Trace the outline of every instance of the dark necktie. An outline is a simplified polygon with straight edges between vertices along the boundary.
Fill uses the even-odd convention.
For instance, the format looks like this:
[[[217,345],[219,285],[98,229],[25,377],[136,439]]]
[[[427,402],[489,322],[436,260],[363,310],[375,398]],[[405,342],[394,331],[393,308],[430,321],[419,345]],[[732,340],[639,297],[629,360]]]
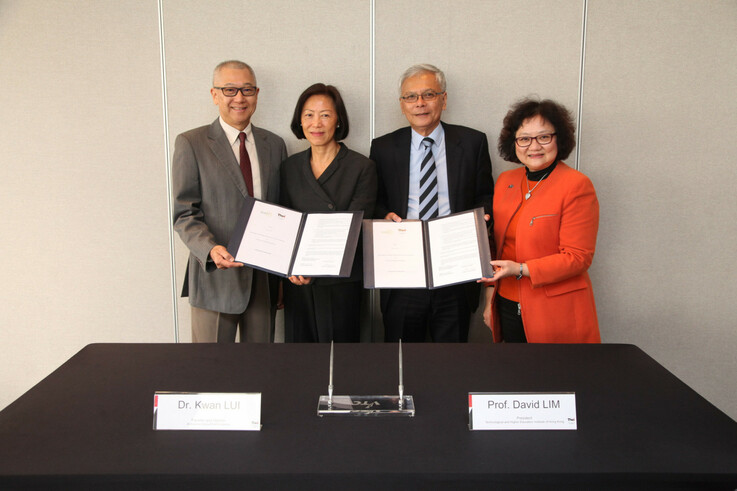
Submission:
[[[240,143],[240,166],[248,192],[250,196],[254,197],[253,188],[253,182],[251,164],[249,156],[245,146],[246,136],[242,131],[239,135]]]
[[[438,216],[438,183],[436,167],[431,147],[434,142],[431,138],[427,137],[422,140],[422,144],[425,146],[426,152],[425,156],[421,164],[420,195],[419,205],[420,209],[419,217],[423,220],[427,220]]]

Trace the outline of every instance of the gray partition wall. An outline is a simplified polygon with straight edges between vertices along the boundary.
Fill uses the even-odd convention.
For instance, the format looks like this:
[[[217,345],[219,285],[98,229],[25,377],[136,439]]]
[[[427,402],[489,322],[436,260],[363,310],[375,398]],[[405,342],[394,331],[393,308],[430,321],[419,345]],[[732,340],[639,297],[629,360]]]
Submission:
[[[174,138],[182,131],[211,122],[218,115],[209,93],[213,66],[224,59],[239,58],[253,65],[261,90],[254,122],[283,136],[291,153],[307,148],[288,131],[294,104],[302,89],[319,80],[340,88],[351,116],[350,148],[367,154],[371,138],[406,124],[397,103],[399,75],[410,64],[429,61],[445,70],[449,82],[446,121],[478,128],[488,134],[495,176],[514,165],[500,160],[494,149],[502,118],[513,101],[531,94],[564,102],[580,120],[579,149],[568,161],[593,179],[601,204],[601,226],[592,274],[604,343],[635,343],[733,418],[737,418],[737,362],[732,352],[737,348],[736,260],[734,256],[737,162],[728,150],[729,131],[737,125],[737,3],[733,0],[608,1],[604,0],[461,0],[453,2],[409,0],[224,1],[162,0],[0,0],[0,148],[5,218],[0,246],[0,327],[5,346],[0,362],[0,407],[4,407],[86,344],[98,342],[189,342],[189,307],[179,296],[187,251],[171,229],[169,174]],[[488,333],[476,317],[471,339],[488,343]]]
[[[737,248],[737,193],[733,190],[737,177],[737,159],[731,150],[730,134],[737,125],[737,11],[736,1],[661,1],[589,2],[580,149],[581,169],[593,179],[601,204],[601,223],[593,276],[604,341],[637,344],[703,395],[736,419],[737,415],[737,301]]]
[[[172,292],[166,169],[162,108],[157,3],[149,1],[1,1],[0,8],[0,174],[2,209],[0,249],[0,323],[2,344],[0,360],[0,407],[4,407],[89,342],[168,342],[173,340]]]

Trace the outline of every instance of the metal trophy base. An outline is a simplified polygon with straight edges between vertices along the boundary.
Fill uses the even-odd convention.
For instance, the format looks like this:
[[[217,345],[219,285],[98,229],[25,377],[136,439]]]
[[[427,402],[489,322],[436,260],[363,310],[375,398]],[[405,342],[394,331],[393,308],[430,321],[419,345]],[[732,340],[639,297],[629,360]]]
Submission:
[[[380,395],[358,396],[333,396],[331,405],[329,395],[322,395],[319,399],[317,414],[321,417],[327,415],[368,416],[394,416],[415,417],[415,407],[412,395],[404,395],[402,398],[402,405],[399,404],[400,400],[399,396]]]

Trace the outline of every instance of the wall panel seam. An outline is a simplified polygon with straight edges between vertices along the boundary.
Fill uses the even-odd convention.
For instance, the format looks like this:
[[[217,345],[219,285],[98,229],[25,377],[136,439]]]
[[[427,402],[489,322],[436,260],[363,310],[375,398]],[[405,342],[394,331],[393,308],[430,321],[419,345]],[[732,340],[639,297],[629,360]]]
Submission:
[[[179,343],[178,316],[176,278],[176,273],[174,235],[173,225],[171,219],[173,215],[172,190],[172,182],[170,158],[170,140],[168,110],[168,102],[164,29],[163,0],[158,0],[159,39],[162,97],[163,126],[167,201],[167,224],[169,239],[169,250],[170,270],[171,300],[174,337],[174,342]]]
[[[580,165],[581,133],[582,123],[584,86],[586,45],[587,27],[588,0],[583,0],[581,40],[579,75],[579,82],[577,104],[577,114],[575,156],[575,168],[580,171]]]
[[[369,69],[370,73],[369,114],[370,119],[369,126],[369,147],[375,136],[375,91],[376,87],[375,72],[375,33],[375,0],[371,0],[369,16],[370,29],[369,36],[370,52]],[[369,291],[369,326],[372,341],[376,341],[374,334],[374,327],[377,320],[375,313],[378,308],[378,300],[375,288]]]

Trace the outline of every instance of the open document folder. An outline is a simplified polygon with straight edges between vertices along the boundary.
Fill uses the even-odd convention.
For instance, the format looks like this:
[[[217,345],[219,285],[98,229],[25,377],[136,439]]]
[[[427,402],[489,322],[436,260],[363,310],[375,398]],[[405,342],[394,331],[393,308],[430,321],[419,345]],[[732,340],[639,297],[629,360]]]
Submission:
[[[387,220],[363,220],[364,271],[364,288],[437,288],[477,280],[483,277],[491,277],[492,273],[490,262],[491,257],[483,208],[471,210],[425,221],[415,220],[405,220],[398,222]]]
[[[360,231],[363,212],[303,213],[252,198],[247,198],[227,248],[237,261],[251,267],[286,277],[296,275],[315,277],[350,277]]]

